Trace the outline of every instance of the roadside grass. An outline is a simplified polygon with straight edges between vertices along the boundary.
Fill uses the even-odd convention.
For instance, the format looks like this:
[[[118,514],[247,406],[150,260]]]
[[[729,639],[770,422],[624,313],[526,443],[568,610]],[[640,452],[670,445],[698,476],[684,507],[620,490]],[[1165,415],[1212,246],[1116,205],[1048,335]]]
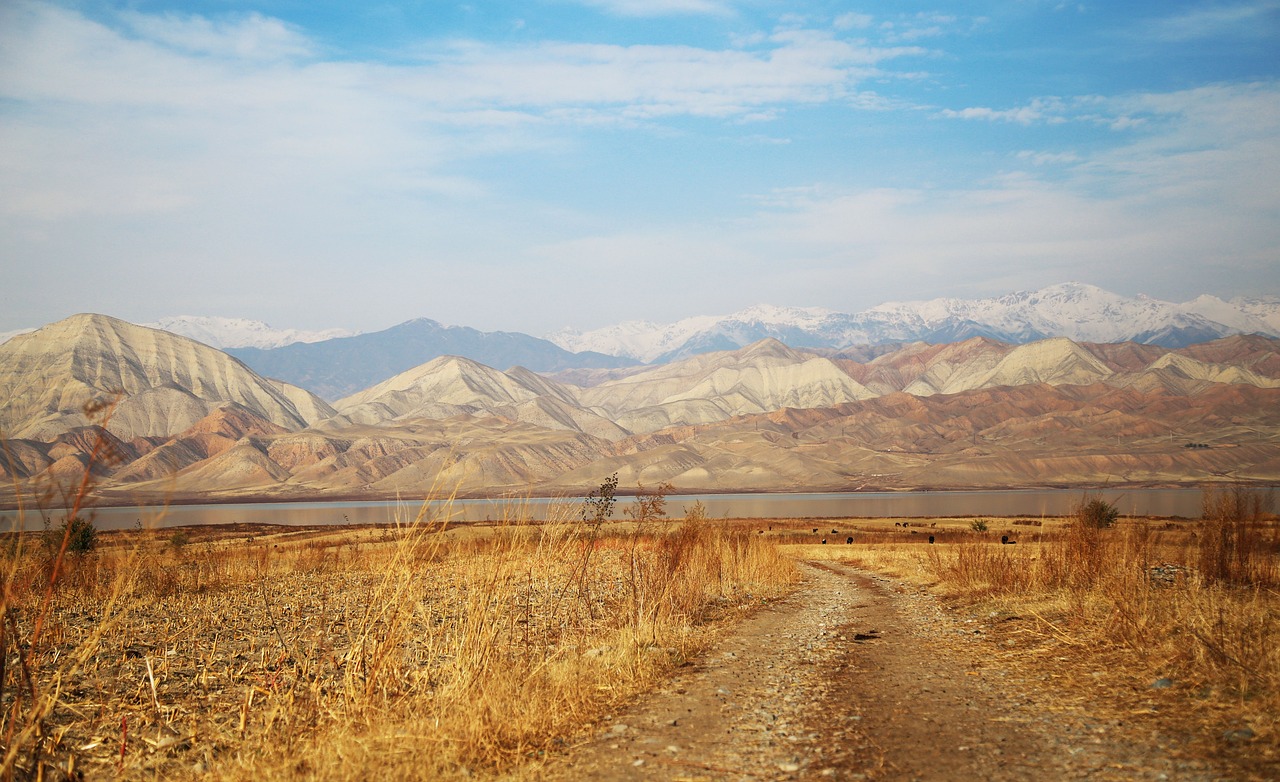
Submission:
[[[1206,490],[1200,521],[1119,519],[1111,526],[1098,526],[1081,507],[1076,516],[1016,530],[1006,521],[1003,529],[955,536],[934,546],[888,534],[886,542],[852,546],[804,546],[803,557],[827,555],[935,592],[951,605],[986,620],[986,631],[1002,663],[1046,669],[1077,694],[1088,690],[1095,710],[1107,708],[1098,686],[1125,695],[1114,706],[1120,710],[1158,694],[1166,700],[1141,706],[1166,721],[1198,720],[1199,755],[1233,754],[1244,763],[1280,763],[1280,529],[1267,492],[1235,486]],[[1017,545],[1001,545],[1000,535],[1010,535]]]
[[[12,532],[5,537],[0,642],[0,733],[3,779],[125,778],[278,779],[409,779],[520,775],[570,743],[610,710],[648,688],[710,644],[719,623],[786,591],[797,575],[775,544],[732,524],[714,521],[587,525],[567,505],[559,520],[529,526],[513,521],[480,530],[429,522],[409,512],[387,527],[327,531],[239,528],[232,530],[144,530],[99,534],[97,550],[53,557],[38,533]]]

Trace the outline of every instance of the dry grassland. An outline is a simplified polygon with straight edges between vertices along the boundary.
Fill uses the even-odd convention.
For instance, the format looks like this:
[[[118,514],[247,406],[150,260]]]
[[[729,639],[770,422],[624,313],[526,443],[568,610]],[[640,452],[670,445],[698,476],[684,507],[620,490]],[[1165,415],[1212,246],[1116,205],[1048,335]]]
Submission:
[[[894,527],[894,520],[855,522],[859,545],[814,545],[812,540],[783,547],[792,557],[838,559],[938,594],[990,641],[989,652],[1008,668],[1022,668],[1032,678],[1048,682],[1049,697],[1081,704],[1092,713],[1120,715],[1129,720],[1156,719],[1170,734],[1191,737],[1190,745],[1173,751],[1196,757],[1231,755],[1238,768],[1254,769],[1266,779],[1280,763],[1280,523],[1268,511],[1271,498],[1255,491],[1232,488],[1206,492],[1202,520],[1119,519],[1114,526],[1100,529],[1083,519],[954,519],[907,522],[919,530]],[[986,522],[987,531],[973,531],[974,521]],[[937,544],[928,545],[927,534],[934,534]],[[1018,544],[1001,545],[1003,535]]]
[[[5,548],[0,709],[3,779],[159,778],[244,779],[443,779],[523,773],[547,752],[564,747],[601,715],[639,693],[707,646],[719,622],[788,590],[796,569],[770,541],[726,523],[598,525],[578,521],[445,529],[412,519],[386,528],[311,530],[232,528],[100,533],[96,551],[76,555],[33,534],[10,534]]]

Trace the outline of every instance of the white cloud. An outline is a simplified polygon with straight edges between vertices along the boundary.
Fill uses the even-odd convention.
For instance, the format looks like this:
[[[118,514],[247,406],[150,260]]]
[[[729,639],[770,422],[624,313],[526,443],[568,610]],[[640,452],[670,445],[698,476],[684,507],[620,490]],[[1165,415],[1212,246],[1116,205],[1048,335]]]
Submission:
[[[1118,290],[1156,290],[1174,298],[1189,291],[1276,290],[1280,283],[1280,209],[1274,183],[1280,180],[1280,84],[1217,87],[1089,101],[1094,109],[1147,117],[1140,133],[1105,151],[1057,153],[1026,151],[1010,156],[1027,167],[970,188],[887,188],[851,190],[819,184],[775,190],[758,196],[755,216],[725,225],[676,226],[643,238],[634,235],[596,236],[573,257],[615,257],[638,263],[640,255],[650,257],[649,272],[685,280],[683,269],[697,269],[703,279],[716,279],[714,305],[722,309],[744,306],[768,292],[769,298],[847,310],[868,290],[879,300],[1027,289],[1069,279],[1083,279]],[[676,315],[711,311],[711,303],[673,306]],[[1052,177],[1043,177],[1037,168],[1053,165]]]
[[[1011,122],[1023,125],[1030,125],[1038,123],[1058,124],[1067,120],[1063,115],[1064,105],[1059,98],[1039,98],[1025,106],[1008,109],[994,109],[987,107],[970,107],[958,110],[944,109],[939,112],[942,117],[969,120],[980,120],[1002,122]]]
[[[693,116],[744,122],[769,122],[789,105],[848,100],[856,104],[860,79],[879,74],[884,61],[915,52],[908,48],[873,48],[841,40],[828,33],[796,29],[776,34],[748,48],[709,49],[686,46],[626,46],[545,42],[511,47],[460,40],[421,48],[413,61],[392,64],[319,58],[320,47],[280,21],[253,14],[228,20],[128,12],[122,16],[124,32],[57,6],[17,1],[0,8],[0,95],[11,103],[0,115],[0,213],[50,220],[77,214],[147,214],[194,208],[227,198],[230,182],[259,197],[297,187],[313,198],[318,183],[366,194],[400,193],[472,198],[484,192],[483,185],[449,168],[475,155],[553,148],[568,126],[637,125]]]
[[[166,14],[158,16],[126,11],[120,17],[136,34],[144,39],[170,46],[184,52],[249,60],[283,59],[309,56],[315,53],[315,46],[306,36],[279,20],[252,13],[240,18],[217,20],[191,15]]]
[[[1142,37],[1173,43],[1179,43],[1204,38],[1223,36],[1252,37],[1270,34],[1268,30],[1274,30],[1275,18],[1270,25],[1266,24],[1267,17],[1273,17],[1280,12],[1280,2],[1265,0],[1265,1],[1197,8],[1177,15],[1158,20],[1144,27],[1138,34]]]
[[[836,29],[844,30],[855,29],[865,29],[871,27],[874,22],[874,17],[867,14],[850,12],[838,15],[834,21]]]

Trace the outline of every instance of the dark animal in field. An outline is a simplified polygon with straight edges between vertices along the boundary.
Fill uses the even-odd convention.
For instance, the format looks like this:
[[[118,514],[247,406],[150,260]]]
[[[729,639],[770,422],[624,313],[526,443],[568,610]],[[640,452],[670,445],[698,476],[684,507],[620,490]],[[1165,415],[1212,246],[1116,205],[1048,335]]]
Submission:
[[[905,522],[902,522],[902,526],[905,528],[910,526],[910,524],[911,523],[903,521]]]
[[[900,523],[896,522],[895,523],[895,527],[901,527],[902,525]]]
[[[827,539],[824,537],[821,542],[823,545],[827,544]]]
[[[1014,540],[1010,540],[1008,535],[1003,535],[1001,538],[1001,543],[1004,545],[1013,545],[1018,542]]]
[[[928,540],[929,544],[934,544],[935,540],[935,536],[931,535],[930,535]]]
[[[837,529],[832,529],[831,534],[839,534],[839,530]]]
[[[818,532],[818,528],[813,528],[812,531],[813,533],[817,533]]]
[[[849,536],[846,541],[846,544],[852,544],[854,540],[852,536]]]

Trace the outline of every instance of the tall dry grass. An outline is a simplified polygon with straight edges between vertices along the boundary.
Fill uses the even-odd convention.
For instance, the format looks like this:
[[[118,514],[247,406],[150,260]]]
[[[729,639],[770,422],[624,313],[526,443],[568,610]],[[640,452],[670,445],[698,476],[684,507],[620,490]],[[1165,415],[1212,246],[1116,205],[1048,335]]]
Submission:
[[[966,600],[1003,601],[1014,613],[1030,610],[1062,642],[1084,648],[1123,650],[1137,668],[1198,686],[1205,697],[1239,703],[1274,728],[1280,709],[1280,526],[1270,513],[1270,493],[1241,486],[1205,490],[1203,519],[1187,526],[1124,519],[1113,527],[1099,526],[1082,505],[1063,531],[1046,533],[1014,547],[986,541],[930,547],[916,562],[949,593]]]
[[[46,555],[30,533],[13,532],[6,552],[0,709],[4,780],[100,776],[234,779],[453,778],[514,772],[548,757],[597,719],[700,651],[732,609],[784,591],[795,576],[792,564],[767,542],[715,522],[618,526],[583,524],[569,507],[559,520],[537,525],[506,524],[483,536],[468,535],[408,513],[383,534],[298,540],[287,534],[176,543],[167,536],[145,531],[102,536],[100,551],[65,557],[49,582]]]

